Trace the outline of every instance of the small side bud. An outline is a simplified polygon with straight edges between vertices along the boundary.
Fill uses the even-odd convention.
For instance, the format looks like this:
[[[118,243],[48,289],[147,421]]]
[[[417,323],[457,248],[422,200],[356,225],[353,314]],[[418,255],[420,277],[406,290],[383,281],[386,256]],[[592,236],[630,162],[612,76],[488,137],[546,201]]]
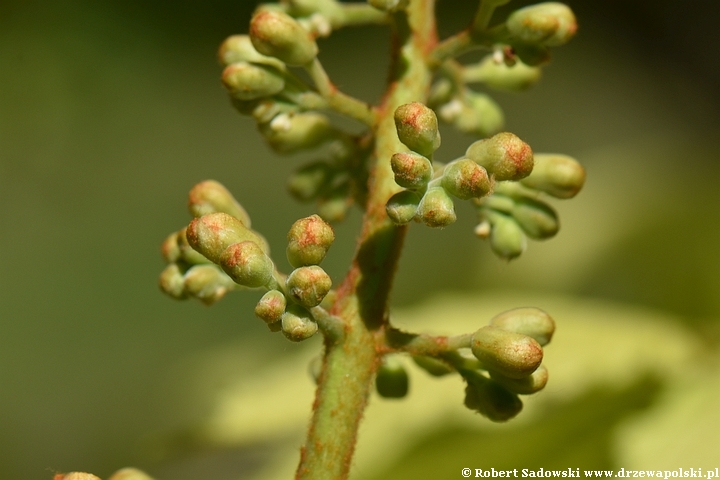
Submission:
[[[92,474],[83,472],[73,472],[62,475],[56,475],[55,478],[57,480],[101,480],[100,478]]]
[[[187,237],[187,227],[177,232],[177,244],[180,251],[180,258],[183,262],[191,265],[198,264],[206,264],[211,263],[211,261],[198,252],[189,243]]]
[[[479,413],[494,422],[504,422],[513,418],[519,414],[523,406],[522,401],[518,398],[516,394],[510,392],[500,384],[492,380],[486,378],[478,374],[477,376],[467,379],[467,385],[465,391],[465,398],[464,403],[466,407]]]
[[[279,153],[292,153],[304,149],[314,148],[329,140],[332,136],[333,130],[327,117],[323,114],[312,112],[278,115],[270,122],[260,125],[260,131],[272,149]]]
[[[432,357],[420,355],[414,355],[412,358],[416,365],[417,365],[431,375],[438,377],[446,375],[455,371],[455,370],[442,360]]]
[[[284,63],[275,58],[260,54],[253,45],[248,35],[232,35],[225,40],[221,45],[219,49],[218,55],[220,63],[225,66],[235,63],[244,62],[267,65],[274,67],[280,71],[284,70]]]
[[[302,66],[314,60],[318,52],[317,44],[309,32],[302,27],[298,22],[288,15],[279,11],[271,10],[261,10],[251,19],[249,35],[255,49],[262,54],[277,58],[289,65]]]
[[[551,316],[544,311],[538,308],[530,307],[523,307],[510,310],[502,313],[496,316],[490,321],[490,325],[495,326],[503,330],[533,337],[542,347],[550,342],[555,330],[555,323]]]
[[[435,150],[440,146],[441,140],[438,128],[437,118],[434,111],[421,103],[415,102],[399,106],[396,110],[394,116],[395,123],[399,140],[411,150],[420,154],[426,157],[430,157]]]
[[[176,299],[183,299],[187,298],[187,294],[185,290],[183,273],[178,265],[174,263],[170,263],[161,273],[159,279],[159,285],[161,290],[168,295]]]
[[[409,0],[368,0],[368,3],[375,8],[379,10],[391,13],[406,9],[409,3]]]
[[[493,215],[491,222],[492,226],[489,237],[492,250],[500,257],[507,260],[511,260],[521,255],[525,250],[527,246],[527,242],[526,237],[522,229],[513,218],[502,214]]]
[[[153,480],[153,478],[148,475],[140,470],[133,468],[124,468],[117,471],[107,480]]]
[[[461,103],[453,122],[460,131],[481,136],[488,136],[498,133],[503,127],[505,122],[502,110],[498,104],[488,95],[474,92],[468,92]]]
[[[293,300],[305,307],[310,308],[318,305],[331,289],[332,281],[326,272],[320,266],[308,266],[295,269],[287,278],[286,283],[286,290]]]
[[[178,244],[178,236],[177,232],[174,232],[165,239],[161,245],[161,253],[164,259],[168,263],[172,263],[176,262],[180,259],[181,255],[180,248]]]
[[[421,155],[410,152],[401,152],[394,154],[391,158],[391,167],[394,173],[395,182],[402,187],[414,190],[423,189],[433,177],[433,168],[429,159]]]
[[[268,324],[272,324],[281,320],[282,316],[285,311],[287,304],[285,296],[279,290],[270,290],[260,299],[255,308],[255,315]]]
[[[548,379],[548,370],[542,365],[540,365],[537,370],[530,375],[521,379],[513,379],[505,377],[493,371],[489,372],[492,379],[500,384],[508,390],[513,393],[521,395],[527,395],[535,393],[541,390],[546,386]]]
[[[553,237],[559,230],[559,221],[556,212],[548,205],[543,202],[527,198],[516,199],[511,212],[513,217],[528,236],[537,239],[545,239]]]
[[[474,333],[471,343],[471,349],[474,356],[489,370],[493,370],[509,378],[522,378],[531,374],[539,367],[543,357],[543,350],[539,343],[530,336],[507,331],[495,326],[485,326]]]
[[[214,265],[196,265],[188,270],[184,276],[184,288],[187,294],[198,299],[207,305],[212,305],[222,298],[232,286],[232,281],[220,270]]]
[[[307,339],[313,336],[318,331],[318,326],[313,320],[309,312],[304,308],[298,305],[290,305],[287,310],[282,316],[281,324],[283,333],[285,337],[294,342],[299,342]]]
[[[239,62],[227,66],[222,73],[221,79],[224,86],[233,98],[244,101],[253,100],[272,96],[282,91],[285,86],[285,81],[281,72],[274,67],[244,62]]]
[[[312,216],[297,220],[291,227],[287,237],[288,241],[288,245],[286,251],[287,258],[291,265],[296,268],[301,266],[318,265],[321,263],[335,238],[332,227],[324,221],[317,214]]]
[[[345,183],[338,186],[318,199],[317,211],[319,216],[325,221],[335,223],[343,220],[346,216],[349,208],[352,204],[353,200],[349,188],[349,184]]]
[[[333,168],[327,162],[321,161],[317,161],[304,166],[297,170],[290,178],[288,182],[287,187],[292,196],[300,201],[309,201],[318,197],[323,190],[327,188],[333,177]]]
[[[523,42],[553,47],[565,44],[574,36],[577,30],[577,21],[571,9],[566,5],[556,2],[546,2],[518,9],[509,16],[506,22],[507,29],[512,36]]]
[[[529,145],[513,134],[508,132],[501,132],[490,138],[477,141],[470,145],[466,152],[466,156],[481,165],[499,181],[510,180],[519,180],[528,176],[533,169],[533,153]]]
[[[386,211],[389,218],[397,225],[403,225],[408,223],[414,219],[416,215],[420,201],[420,197],[414,192],[408,190],[404,190],[393,195],[388,201],[386,205]]]
[[[475,66],[466,67],[464,74],[466,81],[471,82],[481,82],[493,89],[505,91],[521,91],[529,88],[538,82],[541,76],[541,69],[537,67],[531,67],[521,62],[516,61],[514,65],[509,66],[504,62],[497,62],[489,55],[479,64]]]
[[[380,366],[376,375],[376,388],[379,395],[385,398],[402,398],[407,395],[409,388],[409,378],[407,372],[401,362],[394,358],[385,357],[381,366]]]
[[[226,213],[240,220],[247,228],[251,228],[251,221],[249,216],[245,210],[227,189],[223,185],[216,181],[212,180],[206,180],[195,185],[189,192],[188,204],[188,208],[191,214],[196,218],[213,213],[220,212]]]
[[[221,212],[216,212],[193,220],[187,228],[187,239],[192,248],[214,263],[219,264],[222,255],[226,248],[233,244],[248,241],[253,242],[262,247],[266,244],[264,240],[251,230],[246,227],[240,220],[228,214]]]
[[[243,241],[228,246],[221,255],[219,264],[229,277],[238,284],[246,287],[253,288],[265,286],[269,284],[273,278],[274,268],[272,260],[267,256],[256,242],[252,241]]]
[[[530,188],[541,191],[560,199],[566,199],[574,197],[582,188],[584,184],[586,176],[584,168],[574,159],[566,155],[554,154],[539,154],[535,156],[535,167],[530,175],[522,180],[521,183]]]
[[[460,159],[449,164],[445,167],[441,181],[444,189],[450,194],[458,198],[465,200],[472,198],[480,198],[488,194],[492,188],[492,183],[485,169],[472,160],[468,159]]]
[[[456,221],[456,216],[453,202],[443,187],[439,186],[428,189],[418,205],[417,216],[422,222],[431,227],[435,228],[448,226]]]

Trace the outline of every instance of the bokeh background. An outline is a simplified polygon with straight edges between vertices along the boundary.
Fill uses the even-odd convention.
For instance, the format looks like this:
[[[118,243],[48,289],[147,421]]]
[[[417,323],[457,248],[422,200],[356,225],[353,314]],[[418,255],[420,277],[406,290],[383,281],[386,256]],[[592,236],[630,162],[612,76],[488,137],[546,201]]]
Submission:
[[[313,208],[293,202],[283,187],[290,172],[313,154],[284,158],[270,153],[248,119],[236,115],[219,83],[215,51],[225,36],[245,31],[254,2],[137,0],[0,1],[0,318],[0,479],[41,480],[58,471],[85,470],[106,477],[120,466],[136,465],[165,480],[278,478],[269,473],[280,458],[293,460],[306,418],[294,411],[307,411],[310,403],[294,387],[313,393],[305,363],[319,343],[300,347],[270,334],[252,315],[256,294],[232,294],[210,309],[196,302],[174,302],[157,291],[156,278],[163,266],[157,247],[167,234],[187,224],[186,193],[193,184],[209,177],[223,182],[245,206],[275,252],[282,252],[288,226]],[[469,412],[449,413],[432,385],[423,394],[422,381],[407,406],[378,407],[407,413],[406,424],[378,425],[378,431],[401,431],[394,455],[368,452],[357,458],[358,478],[460,478],[460,468],[618,468],[628,464],[660,469],[651,452],[696,452],[720,443],[717,437],[718,343],[720,336],[720,89],[720,9],[716,2],[664,0],[569,1],[580,20],[580,34],[568,45],[556,50],[540,84],[522,95],[498,94],[509,128],[539,151],[569,153],[588,168],[587,189],[571,202],[556,204],[564,224],[559,237],[547,243],[532,242],[524,256],[508,265],[494,258],[485,244],[472,236],[472,209],[461,207],[458,223],[442,231],[412,227],[393,295],[398,314],[440,331],[467,317],[478,328],[498,309],[529,303],[551,307],[569,318],[565,345],[559,336],[555,395],[551,384],[516,426],[495,427]],[[345,91],[374,102],[380,97],[387,60],[387,31],[374,27],[337,33],[321,43],[321,57],[334,81]],[[329,272],[339,280],[352,253],[360,213],[355,212],[335,230],[339,239],[326,262]],[[445,36],[462,27],[476,2],[439,2],[441,33]],[[441,156],[454,159],[473,140],[444,129]],[[244,412],[235,428],[213,428],[234,405]],[[695,468],[720,467],[720,456],[697,457]],[[460,405],[462,387],[458,381],[447,385],[453,405]],[[252,397],[269,399],[249,407]]]

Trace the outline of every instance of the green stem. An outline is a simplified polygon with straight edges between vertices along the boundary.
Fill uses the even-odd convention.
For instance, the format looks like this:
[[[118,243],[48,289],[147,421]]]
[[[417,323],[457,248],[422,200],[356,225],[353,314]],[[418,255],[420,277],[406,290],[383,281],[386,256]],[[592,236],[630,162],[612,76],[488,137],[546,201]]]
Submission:
[[[395,31],[393,70],[387,93],[377,115],[373,115],[373,126],[376,132],[375,155],[371,165],[366,207],[361,234],[350,270],[337,291],[337,299],[330,313],[344,321],[345,334],[341,343],[326,339],[323,368],[319,378],[311,423],[296,475],[296,479],[314,479],[342,480],[348,477],[359,424],[366,406],[375,373],[382,360],[385,338],[384,331],[388,326],[388,303],[390,288],[407,228],[397,227],[386,217],[385,202],[399,188],[395,183],[389,160],[393,153],[407,149],[398,141],[393,118],[395,109],[400,105],[414,101],[426,101],[431,75],[426,66],[427,54],[436,42],[434,0],[413,0],[407,13],[393,16]],[[311,75],[322,76],[319,69],[311,67]],[[324,96],[321,77],[319,89]]]

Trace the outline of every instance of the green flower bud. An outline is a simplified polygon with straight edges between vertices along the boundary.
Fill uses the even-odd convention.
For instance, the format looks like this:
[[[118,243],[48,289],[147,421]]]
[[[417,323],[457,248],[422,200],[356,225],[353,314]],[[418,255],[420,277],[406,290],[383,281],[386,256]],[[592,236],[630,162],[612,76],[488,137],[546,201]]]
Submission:
[[[396,110],[394,116],[395,123],[399,140],[411,150],[420,154],[426,157],[430,157],[435,150],[440,146],[441,141],[438,127],[437,118],[434,111],[421,103],[415,102],[399,106]]]
[[[187,228],[186,236],[189,243],[195,250],[218,265],[222,255],[226,248],[233,244],[248,241],[255,243],[262,248],[267,243],[253,231],[249,229],[238,219],[226,213],[216,212],[193,220]]]
[[[272,260],[267,256],[256,242],[252,241],[244,241],[230,245],[222,252],[219,263],[224,271],[238,284],[246,287],[253,288],[269,285],[273,279],[274,267]]]
[[[451,101],[456,90],[452,82],[445,78],[439,78],[432,86],[428,98],[428,105],[434,108],[447,103]],[[441,114],[441,119],[445,120],[445,118]]]
[[[386,211],[389,218],[397,225],[403,225],[408,223],[414,219],[416,215],[420,201],[420,197],[416,193],[409,190],[404,190],[393,195],[388,201],[386,205]]]
[[[409,378],[407,372],[401,362],[394,358],[385,357],[381,366],[380,366],[376,375],[376,388],[379,395],[385,398],[402,398],[407,395],[409,388]]]
[[[413,361],[421,368],[431,375],[437,377],[446,375],[455,371],[445,362],[439,359],[432,357],[420,355],[416,355],[412,357]]]
[[[441,182],[444,189],[450,194],[461,199],[466,200],[472,198],[480,198],[488,194],[492,190],[493,183],[488,176],[487,171],[472,160],[466,158],[454,161],[447,165],[444,170]]]
[[[291,265],[296,268],[303,266],[320,264],[335,239],[334,233],[332,227],[321,219],[317,214],[312,216],[297,220],[292,226],[288,234],[288,245],[286,251],[287,258]]]
[[[310,313],[304,308],[298,305],[290,305],[286,311],[282,316],[282,332],[289,340],[297,342],[305,340],[314,335],[318,331],[318,326],[313,320]]]
[[[277,70],[284,71],[285,67],[283,63],[275,58],[260,54],[253,45],[248,35],[232,35],[225,40],[221,45],[218,54],[220,63],[224,66],[228,66],[234,63],[244,62],[267,65],[276,68]]]
[[[214,265],[197,265],[190,268],[184,275],[184,287],[187,294],[200,300],[207,305],[211,305],[222,298],[232,286],[232,281],[219,269]]]
[[[531,67],[521,62],[516,62],[512,67],[503,62],[496,62],[491,56],[487,56],[482,62],[476,65],[466,67],[463,76],[467,83],[481,82],[490,87],[498,90],[509,91],[520,91],[525,90],[538,82],[541,76],[541,70],[537,67]]]
[[[445,227],[455,222],[457,218],[455,213],[453,201],[442,186],[429,188],[418,205],[417,215],[423,223],[431,227]]]
[[[526,237],[522,229],[514,219],[505,215],[500,214],[492,215],[491,221],[492,227],[490,233],[490,242],[492,250],[500,257],[507,260],[515,258],[522,254],[526,248],[527,244]]]
[[[191,265],[200,264],[207,264],[212,262],[193,248],[189,243],[187,237],[187,228],[184,228],[177,233],[177,243],[180,253],[180,258],[183,262]]]
[[[187,294],[185,291],[183,272],[177,264],[171,262],[161,273],[159,279],[159,285],[162,291],[168,295],[176,299],[183,299],[187,298]]]
[[[308,31],[303,28],[298,22],[288,15],[278,11],[261,10],[251,19],[249,35],[256,50],[262,54],[277,58],[289,65],[302,66],[314,60],[318,52],[317,44]]]
[[[530,307],[511,309],[496,316],[491,320],[490,324],[506,331],[526,335],[532,337],[542,346],[549,343],[555,330],[555,322],[546,312],[538,308]]]
[[[279,290],[270,290],[260,299],[255,308],[255,315],[269,324],[277,322],[281,320],[282,315],[285,311],[287,303],[284,295]]]
[[[287,278],[286,283],[286,290],[293,300],[302,306],[310,308],[319,305],[322,300],[329,291],[332,285],[332,281],[326,272],[320,266],[308,266],[295,269]]]
[[[164,259],[167,263],[172,263],[176,262],[180,259],[181,255],[180,248],[178,244],[178,233],[174,232],[167,237],[163,242],[161,246],[161,252]]]
[[[190,190],[188,202],[188,207],[191,214],[196,218],[213,213],[220,212],[226,213],[240,220],[247,228],[251,228],[251,221],[249,216],[245,210],[225,187],[217,181],[211,180],[207,180],[197,184]]]
[[[572,10],[564,4],[556,2],[548,2],[525,7],[514,11],[508,18],[506,22],[507,29],[512,36],[523,42],[548,46],[559,46],[568,42],[575,34],[577,30],[577,22]]]
[[[391,158],[391,167],[394,173],[395,182],[402,187],[415,190],[424,189],[433,176],[433,168],[430,160],[423,156],[412,152],[401,152],[394,154]]]
[[[471,348],[473,355],[489,370],[493,370],[507,377],[516,379],[526,377],[537,369],[543,359],[543,350],[539,343],[530,336],[504,330],[496,326],[489,325],[481,328],[472,335]]]
[[[584,168],[575,160],[568,156],[557,154],[539,154],[535,156],[535,166],[530,176],[523,179],[521,183],[530,188],[544,192],[557,198],[565,199],[574,197],[581,189],[584,185],[586,174]]]
[[[467,385],[465,391],[465,398],[464,403],[467,408],[476,411],[490,420],[496,422],[502,422],[510,420],[520,413],[522,409],[522,401],[514,394],[510,392],[497,382],[478,375],[467,379]]]
[[[288,114],[279,114],[270,122],[260,125],[260,131],[273,150],[279,153],[291,153],[303,149],[314,148],[332,138],[333,130],[327,117],[323,114],[312,112],[305,112],[292,115]]]
[[[325,196],[319,199],[317,208],[318,214],[322,219],[328,222],[337,222],[342,221],[345,217],[349,208],[353,201],[350,195],[348,184],[341,184],[336,188]]]
[[[405,9],[409,4],[409,0],[368,0],[368,3],[375,8],[379,10],[392,13]]]
[[[124,468],[117,471],[107,480],[153,480],[153,478],[141,471],[137,469],[133,468]]]
[[[466,156],[481,165],[499,181],[510,180],[518,180],[528,176],[533,169],[533,154],[529,145],[512,133],[503,132],[497,134],[490,138],[477,141],[470,145],[466,152]]]
[[[505,377],[493,371],[489,372],[492,379],[500,384],[512,393],[523,395],[527,395],[535,393],[543,389],[547,383],[548,379],[548,371],[542,364],[532,374],[521,379],[513,379]]]
[[[62,475],[56,475],[55,478],[60,477],[61,480],[101,480],[100,478],[92,474],[83,472],[72,472]]]
[[[452,122],[460,131],[481,136],[486,136],[495,134],[503,128],[504,124],[504,115],[501,108],[492,98],[487,95],[474,92],[468,92],[464,97],[456,117]],[[445,106],[444,111],[449,108]]]
[[[333,177],[334,171],[331,165],[323,161],[319,161],[308,164],[302,167],[293,174],[290,178],[287,186],[289,191],[293,197],[300,201],[309,201],[315,199],[322,191],[328,187]]]
[[[543,202],[535,200],[526,197],[516,199],[515,203],[512,210],[512,215],[517,222],[527,235],[536,239],[545,239],[550,238],[557,234],[559,227],[559,221],[556,212],[549,206]]]
[[[550,61],[550,53],[548,47],[540,45],[524,44],[513,44],[512,49],[513,54],[525,64],[532,67],[537,67],[547,63]]]
[[[272,96],[282,91],[285,86],[285,81],[281,72],[273,67],[270,66],[241,62],[231,64],[224,69],[221,79],[223,84],[233,98],[247,101]]]

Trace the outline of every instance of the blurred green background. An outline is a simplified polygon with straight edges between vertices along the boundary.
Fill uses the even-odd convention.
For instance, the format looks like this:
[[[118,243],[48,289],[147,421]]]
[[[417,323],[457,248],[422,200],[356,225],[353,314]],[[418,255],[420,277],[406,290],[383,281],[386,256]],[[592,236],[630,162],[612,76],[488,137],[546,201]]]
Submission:
[[[271,334],[251,313],[257,294],[233,294],[210,309],[195,302],[175,302],[159,293],[155,282],[163,264],[157,247],[167,234],[187,224],[186,193],[198,181],[212,177],[226,185],[247,209],[275,252],[283,252],[287,227],[313,209],[293,202],[283,189],[287,175],[312,153],[284,159],[269,152],[250,121],[234,113],[220,84],[215,49],[227,35],[246,31],[253,2],[9,0],[0,2],[0,217],[0,236],[0,479],[49,479],[55,471],[85,470],[104,476],[130,463],[166,479],[254,479],[280,444],[296,448],[295,436],[224,442],[223,447],[199,445],[193,432],[213,414],[212,394],[236,376],[259,380],[265,360],[289,361],[306,350]],[[692,364],[715,365],[720,315],[720,188],[720,61],[717,2],[660,0],[569,1],[580,20],[580,34],[567,46],[557,49],[538,86],[523,95],[497,94],[509,128],[539,151],[567,153],[579,159],[588,169],[587,189],[571,202],[556,204],[564,225],[559,237],[547,243],[532,242],[522,258],[508,265],[492,257],[487,246],[472,236],[472,209],[461,206],[458,224],[441,231],[412,227],[392,298],[400,311],[419,308],[416,302],[448,291],[468,297],[499,291],[523,299],[562,298],[561,305],[599,301],[621,306],[614,315],[633,323],[640,307],[682,327],[703,357]],[[670,382],[638,370],[637,380],[615,390],[595,385],[514,429],[474,433],[450,423],[421,432],[399,460],[376,478],[419,478],[423,460],[440,451],[448,467],[432,478],[459,478],[460,467],[481,467],[479,451],[497,450],[488,466],[515,468],[503,453],[531,430],[548,451],[526,465],[617,468],[619,441],[611,431],[617,422],[644,405],[650,409]],[[387,63],[387,31],[375,27],[337,33],[321,44],[321,57],[334,81],[347,92],[374,102],[381,96]],[[338,238],[326,267],[339,280],[352,253],[359,215],[357,211],[336,230]],[[444,37],[462,27],[476,2],[439,2],[441,32]],[[449,160],[462,153],[472,139],[446,130],[439,156]],[[572,428],[581,431],[583,453],[563,458],[562,441],[575,444]],[[712,369],[697,374],[691,390],[717,377]],[[632,337],[642,344],[648,322]],[[293,396],[277,377],[279,394]],[[204,391],[197,378],[215,382]],[[466,422],[488,423],[467,413]],[[658,429],[669,415],[651,422]]]

